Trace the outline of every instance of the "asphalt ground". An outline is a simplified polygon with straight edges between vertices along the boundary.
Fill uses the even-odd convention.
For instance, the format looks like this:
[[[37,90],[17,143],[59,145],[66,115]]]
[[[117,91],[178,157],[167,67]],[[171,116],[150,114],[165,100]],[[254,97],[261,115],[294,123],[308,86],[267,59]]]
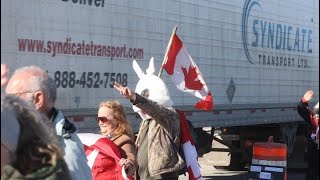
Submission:
[[[210,164],[210,159],[215,157],[213,157],[209,152],[202,157],[199,158],[199,163],[201,167],[201,172],[203,179],[204,180],[248,180],[248,172],[247,170],[241,171],[231,171],[223,169],[219,169],[213,168],[215,167]],[[288,176],[287,180],[305,180],[305,169],[288,169],[287,172]],[[179,176],[179,180],[189,180],[188,174],[185,175],[181,175]]]

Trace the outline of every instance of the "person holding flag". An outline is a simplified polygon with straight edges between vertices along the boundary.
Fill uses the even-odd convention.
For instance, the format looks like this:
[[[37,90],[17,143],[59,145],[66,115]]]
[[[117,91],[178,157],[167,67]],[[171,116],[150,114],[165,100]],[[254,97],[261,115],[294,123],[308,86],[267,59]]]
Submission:
[[[195,148],[195,144],[191,136],[189,127],[184,112],[173,109],[173,103],[165,83],[160,78],[162,68],[157,76],[153,75],[155,70],[153,58],[151,58],[145,74],[135,60],[133,62],[133,67],[135,71],[140,79],[134,92],[128,87],[124,87],[120,84],[116,82],[113,87],[119,91],[122,96],[130,100],[133,105],[133,109],[141,116],[143,120],[141,124],[136,142],[138,147],[137,154],[138,169],[136,179],[178,179],[179,173],[184,167],[188,172],[190,180],[202,179],[199,165],[197,159],[197,153]],[[184,47],[181,41],[175,33],[177,28],[175,27],[170,39],[162,66],[165,69],[179,89],[191,93],[202,100],[195,105],[196,108],[210,111],[213,107],[212,95],[208,89],[198,68]],[[179,148],[182,148],[184,155],[184,160],[179,152]]]
[[[155,179],[178,180],[180,170],[184,168],[185,163],[179,153],[180,139],[180,121],[178,113],[172,108],[173,104],[166,86],[162,80],[153,74],[154,72],[153,57],[150,62],[146,75],[141,69],[138,64],[134,60],[134,69],[140,79],[134,92],[128,87],[124,87],[118,83],[114,83],[114,88],[124,97],[130,100],[133,105],[133,109],[141,116],[142,120],[136,141],[137,147],[137,158],[138,166],[136,174],[136,180],[151,180]]]
[[[78,133],[79,137],[84,145],[84,147],[88,162],[87,163],[92,171],[92,180],[112,180],[116,179],[127,180],[131,180],[134,178],[129,173],[128,177],[128,167],[124,158],[122,159],[121,148],[108,138],[100,134],[90,133]]]
[[[201,100],[195,104],[194,107],[195,108],[208,111],[212,110],[214,105],[211,92],[209,90],[199,69],[188,52],[184,46],[182,42],[176,33],[177,29],[177,26],[175,26],[171,35],[166,51],[161,68],[159,72],[158,77],[160,77],[163,69],[167,72],[178,89],[184,92],[187,92],[195,96]],[[194,140],[191,136],[189,126],[188,126],[185,114],[181,111],[177,110],[180,116],[181,126],[180,136],[181,142],[181,147],[185,156],[187,171],[189,175],[189,179],[201,179],[200,168],[198,162],[197,153]]]

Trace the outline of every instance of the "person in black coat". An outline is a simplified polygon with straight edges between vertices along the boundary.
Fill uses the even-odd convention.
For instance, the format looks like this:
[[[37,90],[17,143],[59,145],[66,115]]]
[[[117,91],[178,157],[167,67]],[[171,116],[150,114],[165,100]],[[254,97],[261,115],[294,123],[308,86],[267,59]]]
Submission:
[[[307,103],[312,99],[313,95],[314,94],[312,90],[308,90],[304,95],[300,101],[297,107],[298,112],[301,117],[309,124],[310,130],[307,139],[308,139],[307,144],[307,158],[308,162],[307,175],[306,179],[311,180],[318,180],[319,178],[319,101],[312,110]]]

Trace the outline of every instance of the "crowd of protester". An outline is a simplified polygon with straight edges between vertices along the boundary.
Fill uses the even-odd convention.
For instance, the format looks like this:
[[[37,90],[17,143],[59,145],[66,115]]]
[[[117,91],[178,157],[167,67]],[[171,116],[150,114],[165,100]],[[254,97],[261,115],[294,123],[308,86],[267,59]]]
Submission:
[[[105,100],[98,105],[97,120],[97,125],[100,129],[100,134],[114,143],[118,147],[121,157],[118,163],[105,154],[98,159],[94,166],[89,166],[89,164],[84,146],[77,134],[77,127],[63,115],[62,111],[54,107],[57,95],[57,89],[54,81],[42,68],[35,66],[22,67],[14,71],[10,79],[7,75],[8,67],[1,63],[1,88],[6,92],[1,94],[1,179],[71,179],[75,180],[108,179],[112,168],[115,168],[117,163],[124,168],[126,174],[129,179],[146,180],[156,179],[177,180],[180,172],[185,166],[184,160],[179,152],[180,144],[180,116],[172,107],[173,104],[164,82],[160,83],[162,87],[153,86],[147,83],[133,91],[130,87],[125,87],[118,83],[114,83],[114,89],[131,102],[136,112],[141,116],[142,120],[137,138],[134,136],[123,106],[116,100]],[[307,144],[308,158],[307,180],[313,180],[319,179],[319,127],[318,123],[319,117],[319,102],[312,110],[307,103],[312,99],[314,92],[308,89],[297,106],[298,113],[311,126]]]

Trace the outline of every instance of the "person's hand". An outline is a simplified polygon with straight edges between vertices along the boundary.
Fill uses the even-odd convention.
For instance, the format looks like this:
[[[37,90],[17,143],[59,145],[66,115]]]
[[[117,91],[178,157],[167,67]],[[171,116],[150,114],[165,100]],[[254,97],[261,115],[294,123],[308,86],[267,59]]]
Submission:
[[[119,92],[122,96],[126,98],[134,101],[135,99],[135,93],[131,91],[131,89],[127,87],[124,87],[120,84],[116,82],[114,84],[114,88],[119,91]]]
[[[312,99],[314,92],[312,90],[308,90],[308,92],[307,90],[303,97],[303,100],[308,102],[309,101]]]
[[[125,170],[126,169],[132,164],[133,164],[129,159],[121,158],[119,162],[120,167],[121,166],[124,166]]]
[[[1,87],[3,87],[7,84],[8,80],[7,74],[8,70],[7,66],[5,64],[1,64]]]

